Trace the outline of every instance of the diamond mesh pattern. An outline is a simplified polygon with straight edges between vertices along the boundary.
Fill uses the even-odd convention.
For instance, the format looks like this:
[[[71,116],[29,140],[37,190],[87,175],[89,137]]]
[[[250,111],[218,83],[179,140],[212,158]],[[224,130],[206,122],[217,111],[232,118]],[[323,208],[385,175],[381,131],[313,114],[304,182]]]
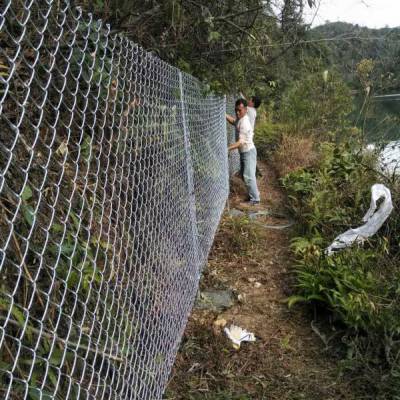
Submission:
[[[7,399],[158,399],[162,396],[197,289],[201,270],[206,260],[228,193],[228,165],[224,99],[204,92],[200,82],[148,53],[122,36],[112,36],[102,23],[83,16],[67,2],[6,0],[0,6],[0,230],[0,397]]]
[[[240,171],[240,156],[238,150],[234,150],[229,152],[228,159],[229,167],[229,175],[232,176]],[[229,144],[236,142],[237,140],[235,128],[231,125],[227,123],[228,141]],[[227,114],[232,115],[230,116],[235,116],[235,98],[230,96],[227,100]]]

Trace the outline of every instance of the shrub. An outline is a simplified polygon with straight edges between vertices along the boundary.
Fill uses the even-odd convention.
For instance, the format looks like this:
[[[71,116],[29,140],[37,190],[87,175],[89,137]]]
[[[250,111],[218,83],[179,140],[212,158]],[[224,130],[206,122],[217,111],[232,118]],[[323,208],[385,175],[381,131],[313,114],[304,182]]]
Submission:
[[[389,388],[398,383],[400,367],[400,255],[398,249],[398,230],[400,219],[397,212],[398,206],[397,185],[391,186],[395,209],[379,232],[362,246],[353,246],[329,257],[325,253],[325,249],[336,236],[351,227],[361,224],[361,218],[369,207],[371,185],[380,180],[379,174],[373,170],[373,158],[351,150],[347,145],[335,146],[330,144],[322,147],[318,165],[308,169],[301,169],[287,175],[282,181],[288,193],[288,209],[299,221],[296,237],[292,239],[292,249],[295,256],[296,294],[287,300],[290,306],[298,302],[306,302],[320,305],[319,309],[328,310],[336,321],[346,328],[345,340],[348,346],[348,358],[351,362],[346,367],[364,373],[360,379],[367,379],[367,374],[374,374],[374,393],[371,398],[399,398],[400,393],[392,394],[393,390]]]
[[[281,125],[272,123],[267,120],[263,120],[260,122],[256,123],[254,140],[258,155],[262,159],[266,159],[270,157],[273,150],[275,150],[279,142],[282,132],[283,127]]]
[[[338,133],[348,125],[347,117],[352,110],[352,100],[350,90],[336,73],[331,73],[325,74],[319,73],[317,74],[311,74],[301,80],[294,83],[283,97],[280,114],[282,120],[286,121],[290,126],[292,130],[301,132],[310,131],[325,136],[337,136]]]
[[[371,164],[372,160],[367,158],[361,153],[352,152],[347,145],[335,146],[331,144],[322,144],[317,152],[318,161],[313,168],[300,169],[289,174],[282,179],[282,183],[288,193],[288,202],[287,206],[290,212],[299,219],[302,234],[314,234],[318,232],[326,237],[328,241],[332,239],[338,234],[357,223],[368,208],[370,200],[370,186],[376,182],[377,177]]]
[[[298,135],[290,135],[286,133],[282,135],[281,140],[274,154],[273,160],[274,160],[273,164],[279,176],[283,177],[291,172],[310,167],[315,164],[316,160],[315,144],[313,139],[311,136],[307,137],[303,137]]]

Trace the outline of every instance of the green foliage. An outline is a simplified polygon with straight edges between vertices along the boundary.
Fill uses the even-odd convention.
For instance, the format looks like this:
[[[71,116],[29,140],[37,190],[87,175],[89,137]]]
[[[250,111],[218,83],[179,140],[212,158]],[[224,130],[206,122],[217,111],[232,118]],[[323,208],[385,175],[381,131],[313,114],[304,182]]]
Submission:
[[[363,59],[358,63],[356,68],[357,74],[358,77],[362,86],[366,89],[370,87],[372,82],[371,81],[371,75],[373,71],[375,62],[371,59]]]
[[[289,200],[288,207],[291,212],[298,217],[302,228],[302,233],[320,234],[324,233],[329,241],[335,233],[343,231],[360,219],[368,208],[370,196],[370,185],[375,183],[376,175],[373,169],[372,161],[361,153],[357,153],[351,150],[348,144],[336,146],[329,144],[322,144],[320,150],[320,164],[313,170],[300,170],[287,175],[282,182],[287,191]]]
[[[329,72],[327,75],[321,72],[309,75],[298,81],[294,82],[284,96],[282,101],[280,118],[291,126],[296,131],[306,131],[324,133],[330,131],[335,135],[347,126],[347,116],[352,110],[352,100],[350,90],[339,77],[336,73]]]
[[[121,32],[148,51],[153,52],[168,62],[198,77],[216,91],[234,93],[247,88],[264,97],[279,95],[287,80],[281,76],[283,67],[287,72],[287,76],[292,76],[292,65],[299,65],[300,52],[282,44],[300,39],[305,36],[305,29],[302,25],[302,12],[307,2],[315,8],[315,4],[304,0],[287,0],[274,5],[260,0],[222,1],[211,2],[199,1],[194,2],[170,0],[164,1],[115,0],[94,2],[86,0],[81,0],[77,3],[110,25],[113,31]],[[265,44],[269,46],[266,52]]]
[[[264,121],[257,124],[255,129],[255,133],[254,140],[257,150],[258,156],[263,159],[267,158],[272,150],[276,148],[283,129],[282,125],[276,124],[269,121]]]
[[[386,331],[400,333],[400,322],[393,317],[399,310],[400,305],[397,292],[399,284],[384,280],[384,267],[382,263],[385,258],[380,256],[376,249],[359,249],[347,250],[331,257],[325,257],[320,249],[316,250],[309,246],[306,256],[299,259],[296,270],[298,281],[297,286],[301,295],[289,300],[291,305],[299,301],[308,301],[315,300],[325,304],[334,314],[338,318],[349,327],[358,331],[381,332],[382,334]],[[296,254],[304,253],[304,248],[299,249],[296,242],[292,246]],[[392,317],[387,313],[388,306],[391,310]],[[399,276],[397,272],[394,276],[398,280]],[[395,304],[391,303],[395,298]]]
[[[211,395],[205,394],[188,394],[188,400],[253,400],[247,395],[243,394],[243,395],[223,390],[225,391],[218,391],[218,393],[212,393]]]
[[[354,102],[356,110],[352,118],[357,125],[362,129],[366,138],[370,141],[383,140],[397,140],[399,129],[398,101],[381,101],[373,97],[374,94],[383,94],[398,93],[400,88],[400,80],[398,70],[400,55],[400,28],[393,28],[371,29],[341,22],[334,22],[317,27],[308,32],[311,40],[328,39],[328,41],[310,44],[306,51],[306,59],[313,57],[318,60],[322,68],[335,69],[339,72],[348,85],[354,90],[355,96]],[[352,39],[341,40],[345,37]]]
[[[226,244],[233,254],[240,256],[250,255],[254,256],[257,251],[262,235],[261,228],[250,221],[248,217],[231,217],[224,220],[221,228],[226,232],[227,242]]]
[[[392,28],[372,29],[342,22],[330,23],[317,27],[310,31],[310,37],[314,39],[341,37],[347,36],[353,38],[350,40],[340,40],[319,44],[319,51],[323,58],[327,68],[334,66],[339,69],[342,75],[354,88],[359,88],[359,82],[360,77],[357,73],[358,65],[363,60],[369,60],[367,64],[363,63],[363,68],[367,67],[368,73],[368,80],[372,80],[377,91],[387,92],[393,90],[398,90],[400,86],[398,71],[400,52],[399,38],[400,32],[399,28]],[[374,68],[371,68],[372,61]]]
[[[294,270],[296,277],[296,293],[287,300],[290,307],[300,302],[305,302],[317,304],[332,314],[334,320],[345,326],[347,330],[349,349],[356,347],[358,356],[356,362],[348,364],[348,368],[355,368],[361,358],[364,362],[363,373],[365,374],[368,368],[378,375],[374,389],[376,398],[386,398],[388,391],[389,382],[395,382],[400,366],[398,358],[400,331],[400,279],[398,245],[398,216],[392,214],[389,220],[377,234],[361,247],[354,246],[331,256],[326,256],[325,249],[337,235],[351,227],[359,225],[369,205],[371,185],[379,179],[374,169],[373,160],[347,144],[338,146],[328,144],[321,147],[321,163],[312,170],[303,170],[292,173],[283,179],[283,184],[288,193],[288,207],[299,221],[297,236],[292,239],[292,248],[296,261]],[[356,341],[363,337],[369,343],[368,348],[357,347]],[[377,371],[374,360],[379,360],[381,371]],[[380,380],[385,374],[386,384],[382,386]],[[392,186],[392,193],[396,199],[396,187]],[[349,352],[347,360],[353,360],[352,356]]]

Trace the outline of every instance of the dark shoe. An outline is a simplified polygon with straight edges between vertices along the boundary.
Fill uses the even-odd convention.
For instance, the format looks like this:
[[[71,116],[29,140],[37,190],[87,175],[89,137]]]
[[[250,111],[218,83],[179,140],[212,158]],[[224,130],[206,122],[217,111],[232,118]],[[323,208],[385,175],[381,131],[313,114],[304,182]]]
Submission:
[[[239,206],[243,208],[248,209],[256,210],[260,208],[260,201],[247,201],[239,204]]]

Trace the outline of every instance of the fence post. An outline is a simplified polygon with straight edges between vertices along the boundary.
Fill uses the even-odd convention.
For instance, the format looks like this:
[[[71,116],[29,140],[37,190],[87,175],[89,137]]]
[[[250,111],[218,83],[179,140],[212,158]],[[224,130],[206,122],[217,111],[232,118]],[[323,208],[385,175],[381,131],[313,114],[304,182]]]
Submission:
[[[230,209],[229,195],[230,189],[230,168],[229,151],[227,150],[229,143],[230,145],[228,138],[228,123],[225,117],[227,113],[227,97],[228,96],[224,95],[224,109],[225,113],[223,117],[225,122],[225,136],[226,160],[226,165],[227,177],[226,175],[227,183],[226,181],[227,186],[228,194],[227,192],[226,207],[226,208],[229,213]]]
[[[195,261],[197,265],[198,274],[197,279],[200,275],[200,269],[201,261],[203,256],[200,244],[197,224],[196,207],[196,199],[194,185],[194,175],[189,134],[189,132],[186,117],[186,113],[184,101],[183,79],[181,70],[179,73],[180,98],[184,139],[184,144],[186,164],[187,182],[189,197],[189,203],[190,215],[192,223],[192,241],[195,257]]]

